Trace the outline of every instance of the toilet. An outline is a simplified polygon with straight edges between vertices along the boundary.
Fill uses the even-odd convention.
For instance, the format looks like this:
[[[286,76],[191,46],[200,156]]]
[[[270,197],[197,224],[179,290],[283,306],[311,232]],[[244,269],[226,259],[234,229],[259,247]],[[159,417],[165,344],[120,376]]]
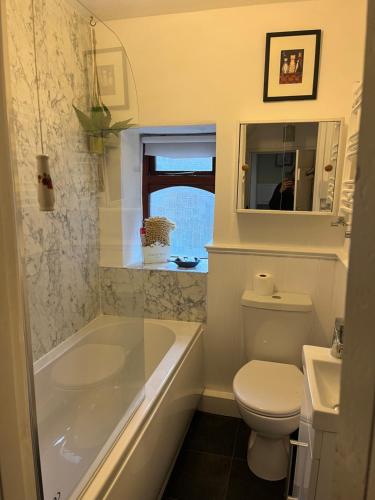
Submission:
[[[269,296],[260,296],[250,289],[243,293],[241,301],[244,320],[244,335],[247,363],[236,373],[233,383],[233,392],[241,416],[251,430],[248,446],[247,460],[250,470],[258,477],[272,481],[280,480],[286,477],[289,458],[289,435],[298,428],[303,391],[303,376],[300,369],[302,361],[302,346],[308,342],[311,329],[311,319],[312,303],[309,295],[282,292]]]

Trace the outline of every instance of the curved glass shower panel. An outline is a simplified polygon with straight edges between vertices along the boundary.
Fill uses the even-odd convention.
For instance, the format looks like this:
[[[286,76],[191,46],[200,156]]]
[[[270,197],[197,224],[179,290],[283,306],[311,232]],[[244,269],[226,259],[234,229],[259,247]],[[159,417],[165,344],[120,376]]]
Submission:
[[[93,16],[90,21],[92,38],[92,42],[94,49],[88,76],[90,88],[91,100],[94,104],[99,103],[99,121],[101,117],[100,107],[104,105],[104,115],[110,125],[103,127],[102,136],[99,140],[99,147],[104,153],[101,157],[101,164],[99,168],[99,188],[101,193],[100,206],[104,208],[112,208],[121,207],[122,194],[121,169],[121,163],[123,159],[123,148],[122,133],[138,123],[138,98],[131,65],[124,48],[116,34]],[[95,98],[96,94],[99,94],[99,99]],[[94,114],[94,120],[98,117]]]
[[[106,232],[109,225],[121,255],[122,235],[121,212],[122,198],[121,181],[122,131],[138,121],[137,93],[128,58],[117,36],[75,0],[7,0],[7,19],[11,90],[10,111],[13,133],[14,164],[22,232],[22,249],[25,271],[25,301],[34,365],[35,401],[44,497],[63,500],[76,497],[104,458],[144,397],[143,276],[141,271],[128,274],[118,267],[118,261],[107,259],[105,268],[100,266],[100,255],[109,240]]]

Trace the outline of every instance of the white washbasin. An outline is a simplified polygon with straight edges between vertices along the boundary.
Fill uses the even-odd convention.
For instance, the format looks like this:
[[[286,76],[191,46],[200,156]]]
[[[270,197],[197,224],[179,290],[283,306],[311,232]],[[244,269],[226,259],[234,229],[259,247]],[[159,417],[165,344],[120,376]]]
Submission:
[[[308,386],[312,407],[312,424],[314,428],[330,432],[337,432],[340,400],[340,391],[341,371],[342,361],[332,356],[329,348],[324,348],[312,346],[303,346],[303,358],[304,370],[307,377]]]

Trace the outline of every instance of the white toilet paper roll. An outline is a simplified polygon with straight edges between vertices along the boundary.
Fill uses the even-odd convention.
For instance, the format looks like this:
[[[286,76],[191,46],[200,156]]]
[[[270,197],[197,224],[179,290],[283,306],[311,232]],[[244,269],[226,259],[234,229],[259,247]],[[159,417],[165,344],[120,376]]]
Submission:
[[[268,273],[257,273],[254,277],[254,290],[257,295],[265,296],[270,295],[272,295],[274,291],[274,279],[272,274]]]

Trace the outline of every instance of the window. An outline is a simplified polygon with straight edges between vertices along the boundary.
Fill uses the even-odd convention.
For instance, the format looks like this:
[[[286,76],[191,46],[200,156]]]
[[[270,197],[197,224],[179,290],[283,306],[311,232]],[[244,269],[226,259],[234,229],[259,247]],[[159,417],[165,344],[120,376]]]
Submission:
[[[213,162],[211,157],[195,158],[171,158],[160,156],[155,156],[155,172],[186,172],[187,170],[191,172],[213,172],[214,167]]]
[[[215,144],[211,141],[209,150],[202,155],[201,142],[197,149],[194,142],[187,142],[183,147],[173,151],[169,142],[164,155],[163,148],[148,148],[146,144],[143,160],[143,180],[142,184],[143,202],[143,214],[144,218],[152,216],[164,216],[176,223],[176,228],[171,235],[171,255],[207,257],[207,253],[204,246],[211,241],[213,232],[214,199],[215,183],[215,161],[214,152]],[[162,153],[153,155],[149,152]]]

